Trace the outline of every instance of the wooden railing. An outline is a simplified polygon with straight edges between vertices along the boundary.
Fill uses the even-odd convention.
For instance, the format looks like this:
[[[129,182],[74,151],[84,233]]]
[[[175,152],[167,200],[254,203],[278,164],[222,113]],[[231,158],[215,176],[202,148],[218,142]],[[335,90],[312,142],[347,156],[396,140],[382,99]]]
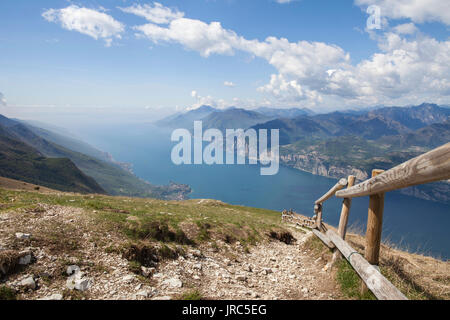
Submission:
[[[408,299],[381,274],[378,268],[381,239],[384,204],[384,193],[390,191],[421,184],[450,179],[450,142],[442,146],[399,165],[387,171],[373,169],[372,178],[354,186],[355,176],[350,176],[346,179],[342,179],[325,194],[315,202],[315,223],[313,233],[317,236],[330,248],[337,248],[333,256],[333,262],[341,255],[345,257],[361,278],[366,287],[371,290],[378,299],[401,300]],[[364,257],[351,247],[345,240],[346,232],[352,197],[370,196],[368,215],[365,252]],[[339,198],[344,198],[337,234],[334,230],[327,230],[322,222],[323,210],[323,203],[335,195]]]

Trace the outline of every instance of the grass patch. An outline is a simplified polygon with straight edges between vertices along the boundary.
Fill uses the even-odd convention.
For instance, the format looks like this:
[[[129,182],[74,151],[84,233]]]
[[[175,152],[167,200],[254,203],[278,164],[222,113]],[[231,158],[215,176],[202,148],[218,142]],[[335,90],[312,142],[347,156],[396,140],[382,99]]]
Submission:
[[[17,300],[17,296],[15,291],[12,289],[4,285],[0,286],[0,300]]]
[[[208,223],[203,222],[201,221],[197,221],[196,223],[199,229],[198,240],[201,241],[206,241],[210,240],[211,237],[210,236],[209,229],[211,229],[211,225]]]
[[[201,293],[198,289],[193,289],[195,290],[188,291],[184,293],[180,296],[180,300],[193,301],[203,300],[204,299]]]
[[[341,289],[342,293],[348,298],[363,300],[376,300],[376,297],[369,291],[362,296],[360,291],[361,285],[361,281],[357,273],[346,260],[342,259],[337,262],[337,270],[336,277]]]
[[[305,243],[305,247],[315,253],[320,254],[326,250],[328,250],[328,249],[319,238],[315,236],[311,236]]]
[[[446,298],[437,295],[421,285],[414,279],[414,276],[410,275],[405,269],[405,261],[400,257],[395,257],[391,256],[384,261],[381,267],[381,273],[395,286],[411,300],[433,300],[444,299]]]
[[[131,260],[133,261],[129,261],[128,265],[128,269],[132,272],[136,274],[141,274],[141,270],[142,264],[138,261]]]
[[[142,240],[151,239],[163,242],[173,242],[179,244],[193,245],[195,243],[187,237],[185,233],[181,230],[172,231],[166,221],[145,221],[147,222],[142,222],[135,228],[125,227],[127,228],[126,233],[133,238]]]

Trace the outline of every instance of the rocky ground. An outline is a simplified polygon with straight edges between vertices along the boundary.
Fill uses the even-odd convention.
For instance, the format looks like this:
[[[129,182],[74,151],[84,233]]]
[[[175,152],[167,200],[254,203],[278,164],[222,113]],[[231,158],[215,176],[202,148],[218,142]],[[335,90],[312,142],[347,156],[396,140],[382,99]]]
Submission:
[[[129,262],[121,253],[111,249],[127,241],[121,233],[112,231],[107,233],[101,227],[93,228],[93,221],[86,210],[72,207],[40,204],[32,210],[13,210],[0,215],[0,269],[3,277],[1,285],[5,285],[18,293],[21,299],[179,299],[193,294],[210,299],[340,299],[341,294],[325,260],[305,244],[312,235],[309,231],[291,230],[296,242],[286,244],[277,240],[265,241],[255,246],[247,247],[237,242],[229,244],[219,240],[213,243],[205,243],[196,247],[185,246],[183,254],[174,259],[162,260],[153,267],[142,267],[136,272],[131,271]]]

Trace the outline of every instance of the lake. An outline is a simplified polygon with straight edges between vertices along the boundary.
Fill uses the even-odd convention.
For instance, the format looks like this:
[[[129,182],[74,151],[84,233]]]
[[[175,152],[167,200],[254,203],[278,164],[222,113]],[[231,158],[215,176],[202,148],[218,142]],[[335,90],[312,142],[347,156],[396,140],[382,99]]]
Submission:
[[[308,216],[313,216],[313,202],[335,184],[336,180],[311,174],[287,167],[280,167],[279,174],[272,176],[260,176],[260,167],[248,165],[213,165],[185,165],[177,166],[172,163],[170,157],[171,149],[176,144],[170,141],[170,132],[164,132],[147,124],[112,126],[103,125],[78,127],[75,132],[85,141],[103,150],[111,153],[116,160],[132,163],[136,175],[154,184],[166,184],[172,181],[191,185],[193,191],[190,198],[208,198],[220,200],[228,203],[276,210],[291,209]],[[446,259],[450,258],[450,209],[448,205],[423,200],[399,194],[398,192],[386,193],[383,228],[383,238],[403,249]],[[365,232],[368,207],[368,197],[353,199],[349,222],[350,226]],[[324,204],[324,221],[334,226],[338,225],[342,201],[334,197]]]

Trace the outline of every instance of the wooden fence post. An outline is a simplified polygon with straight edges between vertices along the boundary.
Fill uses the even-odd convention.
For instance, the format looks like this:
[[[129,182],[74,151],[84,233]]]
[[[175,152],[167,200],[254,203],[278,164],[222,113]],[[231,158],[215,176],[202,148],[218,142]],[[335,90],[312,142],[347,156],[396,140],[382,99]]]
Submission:
[[[315,205],[316,221],[316,228],[320,231],[322,228],[322,204],[317,204]]]
[[[341,212],[339,225],[338,229],[338,233],[341,237],[341,238],[345,240],[345,237],[347,228],[349,213],[351,205],[352,199],[350,198],[344,198]],[[353,186],[355,182],[355,176],[351,175],[348,178],[348,183],[347,188],[349,188]]]
[[[379,265],[379,257],[381,241],[382,227],[383,218],[384,202],[384,193],[370,195],[369,204],[367,225],[366,238],[365,257],[368,262],[372,265]],[[372,170],[372,178],[384,172],[384,170]],[[362,282],[361,291],[362,295],[369,290],[368,289],[364,282]]]
[[[349,213],[351,206],[352,199],[350,198],[344,198],[341,212],[338,230],[338,233],[343,240],[345,240],[345,239],[347,228]],[[354,184],[356,179],[356,177],[352,175],[351,175],[349,176],[348,177],[348,181],[347,188],[351,188]],[[334,264],[338,258],[342,256],[338,249],[333,253],[332,264]]]

